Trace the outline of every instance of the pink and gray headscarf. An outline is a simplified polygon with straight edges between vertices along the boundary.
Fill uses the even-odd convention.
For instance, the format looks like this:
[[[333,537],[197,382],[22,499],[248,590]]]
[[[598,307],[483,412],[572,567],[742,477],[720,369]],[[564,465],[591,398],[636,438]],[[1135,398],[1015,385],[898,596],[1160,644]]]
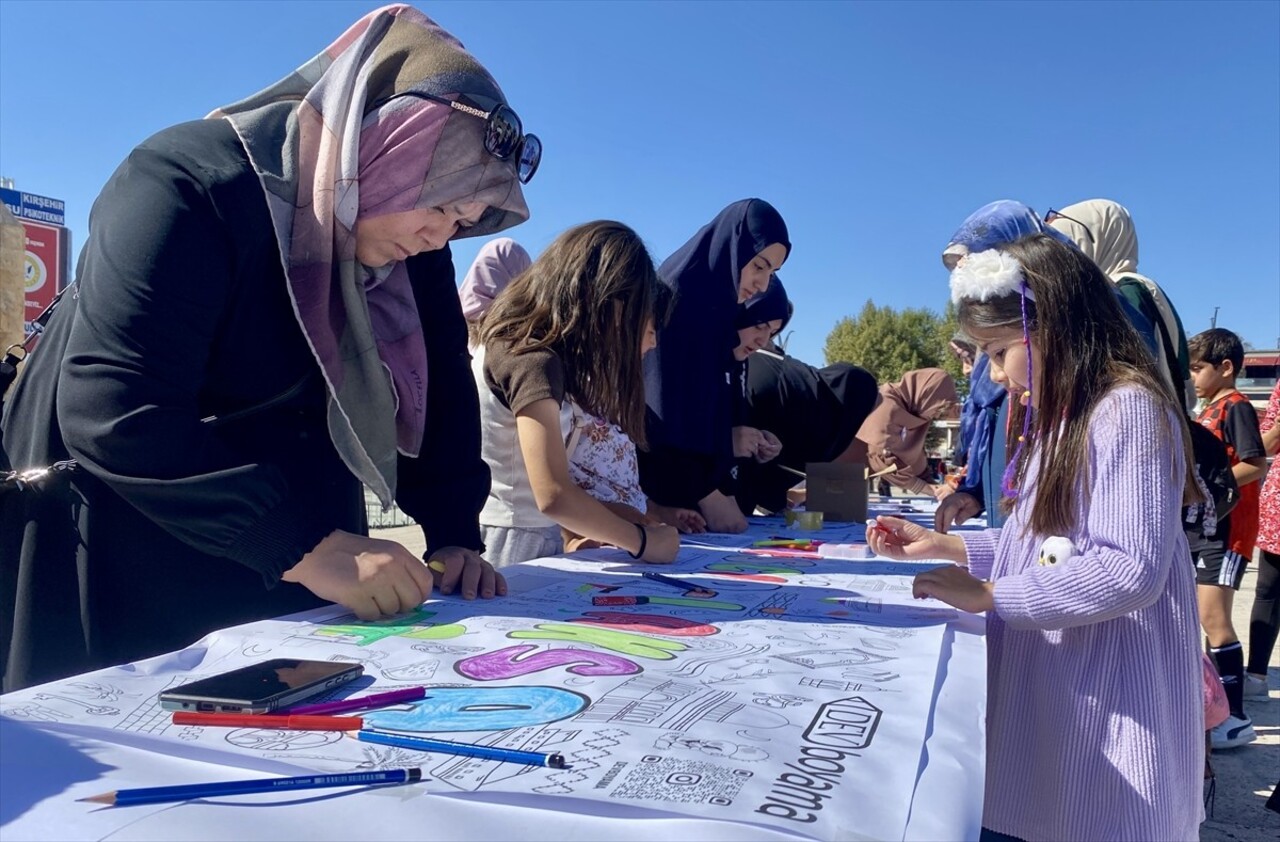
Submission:
[[[530,255],[521,245],[512,239],[503,237],[493,240],[481,247],[459,290],[463,316],[469,321],[477,322],[488,312],[498,294],[518,276],[532,265]]]
[[[506,100],[496,82],[458,40],[410,5],[390,5],[367,14],[324,51],[289,76],[246,99],[210,113],[233,124],[266,193],[295,314],[324,375],[330,393],[328,425],[334,444],[349,468],[387,504],[395,497],[398,452],[415,457],[420,451],[426,422],[427,354],[420,320],[404,262],[376,268],[360,265],[355,256],[357,220],[416,209],[479,202],[489,206],[477,223],[457,236],[484,236],[516,225],[529,217],[513,159],[499,160],[484,150],[485,121],[440,103],[398,94],[415,90],[489,109]]]

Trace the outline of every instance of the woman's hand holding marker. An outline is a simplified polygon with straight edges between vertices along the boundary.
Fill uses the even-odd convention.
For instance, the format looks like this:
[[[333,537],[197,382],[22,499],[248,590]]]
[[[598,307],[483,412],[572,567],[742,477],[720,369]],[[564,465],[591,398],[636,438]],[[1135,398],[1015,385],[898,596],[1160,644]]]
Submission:
[[[504,577],[498,572],[476,552],[461,547],[444,547],[432,554],[426,566],[434,573],[436,589],[443,595],[451,595],[458,589],[465,600],[473,599],[478,595],[484,598],[507,595],[507,585]]]

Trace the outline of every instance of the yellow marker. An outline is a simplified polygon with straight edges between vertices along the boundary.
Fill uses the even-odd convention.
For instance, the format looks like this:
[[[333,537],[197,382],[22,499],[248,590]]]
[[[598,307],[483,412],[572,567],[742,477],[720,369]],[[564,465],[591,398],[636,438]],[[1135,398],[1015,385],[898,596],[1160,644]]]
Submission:
[[[446,566],[444,562],[437,560],[431,560],[427,566],[432,570],[442,574],[446,572]]]

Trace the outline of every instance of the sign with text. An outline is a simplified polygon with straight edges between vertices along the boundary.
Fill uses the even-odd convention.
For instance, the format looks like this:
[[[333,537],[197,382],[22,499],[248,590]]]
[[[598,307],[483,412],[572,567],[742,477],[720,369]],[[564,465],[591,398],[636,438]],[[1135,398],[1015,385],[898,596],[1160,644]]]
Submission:
[[[17,218],[54,225],[65,226],[65,204],[63,200],[56,199],[6,188],[0,188],[0,199]]]
[[[23,219],[22,223],[25,230],[24,276],[25,282],[25,315],[26,329],[30,331],[30,324],[50,303],[65,283],[64,269],[68,247],[67,230],[61,226],[44,224]]]

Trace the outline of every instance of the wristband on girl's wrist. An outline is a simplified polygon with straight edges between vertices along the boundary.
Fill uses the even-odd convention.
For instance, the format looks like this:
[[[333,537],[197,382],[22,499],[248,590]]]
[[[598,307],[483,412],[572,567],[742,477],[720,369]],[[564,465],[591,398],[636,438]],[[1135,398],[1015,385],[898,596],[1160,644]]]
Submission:
[[[640,544],[638,549],[636,552],[632,553],[628,551],[628,553],[632,558],[639,559],[643,556],[647,547],[647,532],[642,524],[635,524],[640,534]]]

